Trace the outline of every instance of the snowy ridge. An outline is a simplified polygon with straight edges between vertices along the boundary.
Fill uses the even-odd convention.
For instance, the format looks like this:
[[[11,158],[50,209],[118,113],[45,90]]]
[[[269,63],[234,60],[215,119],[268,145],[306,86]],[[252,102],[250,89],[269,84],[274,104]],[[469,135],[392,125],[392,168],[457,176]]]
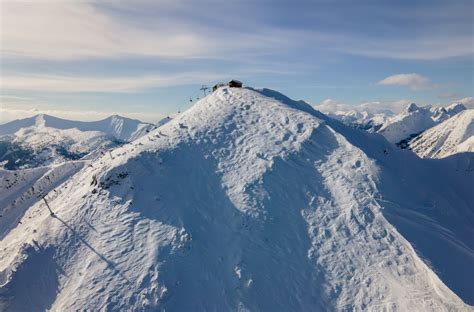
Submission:
[[[448,156],[456,153],[469,152],[474,152],[474,109],[469,109],[461,112],[453,117],[430,129],[429,129],[413,140],[409,145],[411,149],[421,157],[440,158]]]
[[[102,120],[89,122],[67,120],[43,114],[40,114],[33,117],[20,120],[16,120],[2,125],[0,125],[0,136],[5,135],[12,135],[21,129],[35,126],[36,127],[44,127],[64,130],[65,129],[76,129],[83,132],[92,131],[96,131],[101,132],[123,142],[129,142],[145,134],[156,127],[151,124],[145,123],[140,121],[123,117],[118,115],[114,115]]]
[[[378,131],[381,134],[386,137],[387,140],[393,143],[399,143],[403,141],[408,141],[426,130],[466,109],[463,104],[454,104],[450,105],[445,108],[418,107],[416,104],[412,103],[403,112],[388,119]]]
[[[34,117],[15,121],[0,126],[0,165],[7,169],[21,169],[52,165],[62,163],[68,160],[91,159],[113,147],[137,139],[157,127],[153,125],[115,115],[103,120],[95,122],[83,122],[66,120],[46,115],[38,115]],[[163,119],[162,123],[168,121]]]
[[[409,105],[404,113],[395,116],[391,118],[382,126],[378,132],[384,136],[390,143],[398,143],[403,140],[410,138],[410,136],[416,135],[435,125],[435,122],[432,118],[431,111],[427,108],[420,108],[413,103]]]
[[[114,149],[51,190],[46,197],[56,216],[52,218],[43,203],[38,201],[26,210],[20,224],[11,229],[0,243],[0,307],[13,310],[30,309],[73,310],[85,307],[92,310],[299,310],[398,310],[402,311],[471,310],[463,301],[474,302],[468,281],[473,277],[472,208],[473,196],[462,187],[474,180],[471,172],[450,172],[450,164],[440,161],[424,161],[393,147],[380,137],[349,128],[314,110],[303,102],[293,101],[274,91],[220,88],[168,123],[133,142]],[[425,248],[434,244],[446,248],[453,246],[448,258]],[[426,197],[436,199],[436,205],[425,209]],[[445,183],[459,187],[443,193]],[[410,181],[411,174],[416,174],[412,182],[399,186],[399,180]],[[400,196],[400,189],[410,188],[409,196]],[[420,183],[421,177],[432,183],[429,188]],[[30,281],[39,281],[43,287],[35,287]],[[420,239],[430,239],[430,245],[420,243]],[[431,262],[431,268],[422,259]]]
[[[352,126],[356,128],[366,130],[370,132],[375,132],[379,130],[387,120],[387,119],[394,114],[392,112],[376,113],[375,114],[367,111],[359,111],[354,110],[350,111],[337,111],[334,113],[330,113],[327,115],[342,122],[347,125]]]

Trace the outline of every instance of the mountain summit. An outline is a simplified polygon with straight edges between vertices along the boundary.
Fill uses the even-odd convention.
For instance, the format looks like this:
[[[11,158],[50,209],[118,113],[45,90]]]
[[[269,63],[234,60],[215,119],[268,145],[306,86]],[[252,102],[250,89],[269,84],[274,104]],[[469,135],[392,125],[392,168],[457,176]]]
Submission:
[[[96,157],[99,153],[105,153],[108,149],[136,139],[156,128],[156,126],[136,120],[114,115],[103,120],[87,122],[67,120],[43,114],[26,119],[16,120],[0,126],[0,166],[10,170],[30,168],[62,163],[68,160],[89,159]]]
[[[117,115],[113,115],[103,120],[86,122],[84,121],[75,121],[63,119],[44,114],[39,114],[29,118],[13,121],[0,126],[0,136],[5,135],[11,135],[23,128],[34,127],[45,127],[62,130],[67,129],[76,129],[83,132],[90,131],[98,131],[110,136],[117,140],[124,142],[129,142],[141,136],[146,133],[146,130],[150,130],[154,128],[154,126],[150,124],[141,122],[141,121],[124,117]]]
[[[83,309],[100,310],[248,310],[252,311],[377,310],[464,310],[474,301],[470,283],[474,278],[472,192],[468,191],[474,180],[473,173],[450,170],[454,159],[427,161],[394,147],[382,137],[347,127],[317,111],[301,101],[294,101],[275,91],[222,87],[174,119],[129,144],[117,148],[92,162],[53,189],[42,189],[45,200],[7,211],[24,211],[18,224],[4,234],[0,243],[0,307],[13,310],[49,309],[59,311]],[[22,183],[12,175],[7,177],[10,184]]]

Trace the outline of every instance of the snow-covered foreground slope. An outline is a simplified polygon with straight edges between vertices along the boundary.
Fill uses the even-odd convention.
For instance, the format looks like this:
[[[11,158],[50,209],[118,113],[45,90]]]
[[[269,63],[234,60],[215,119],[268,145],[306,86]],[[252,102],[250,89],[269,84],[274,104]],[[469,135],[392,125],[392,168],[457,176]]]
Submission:
[[[456,153],[469,152],[474,152],[474,109],[469,109],[462,112],[434,127],[426,131],[412,141],[409,146],[416,153],[421,157],[440,158],[448,156]]]
[[[158,129],[101,157],[49,191],[45,198],[56,215],[51,216],[44,202],[38,201],[25,210],[20,224],[14,224],[0,241],[0,307],[10,310],[169,310],[173,311],[228,310],[273,311],[381,310],[419,311],[471,310],[461,299],[472,304],[474,300],[470,283],[474,279],[473,226],[473,194],[469,190],[474,178],[461,162],[472,159],[421,160],[409,152],[399,150],[379,136],[352,129],[327,117],[301,102],[294,102],[275,91],[221,88],[197,103],[190,109]],[[460,171],[452,169],[461,163]]]
[[[0,196],[1,200],[0,205],[0,238],[3,238],[10,229],[16,226],[27,209],[34,203],[50,192],[83,167],[86,162],[80,161],[71,161],[56,166],[44,167],[16,171],[0,170]]]
[[[13,169],[30,168],[62,163],[68,160],[75,160],[83,158],[92,158],[111,148],[138,138],[157,127],[153,125],[115,115],[103,120],[95,122],[85,122],[65,120],[46,115],[39,115],[30,118],[14,121],[0,126],[0,164],[7,169]]]
[[[453,104],[446,107],[434,108],[428,107],[418,107],[416,104],[412,103],[405,110],[405,111],[390,118],[386,121],[378,131],[381,134],[386,137],[387,140],[393,143],[400,143],[404,141],[408,141],[424,131],[453,116],[466,109],[464,105],[460,104]]]

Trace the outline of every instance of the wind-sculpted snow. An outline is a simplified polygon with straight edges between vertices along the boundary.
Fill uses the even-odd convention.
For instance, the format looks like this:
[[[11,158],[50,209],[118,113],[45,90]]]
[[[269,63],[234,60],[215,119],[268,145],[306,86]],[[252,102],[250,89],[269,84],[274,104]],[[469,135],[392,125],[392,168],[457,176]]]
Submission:
[[[0,198],[2,199],[0,202],[0,238],[4,237],[6,233],[18,223],[27,209],[35,202],[42,198],[42,196],[52,191],[55,187],[59,185],[84,166],[84,162],[79,161],[77,162],[67,162],[63,164],[49,167],[43,167],[18,171],[12,171],[0,170]]]
[[[187,111],[140,139],[112,150],[50,190],[45,198],[54,215],[50,214],[45,202],[31,203],[18,224],[14,224],[0,243],[0,307],[7,309],[93,310],[246,311],[300,311],[393,310],[406,311],[471,310],[464,302],[474,302],[468,283],[473,277],[473,208],[474,197],[461,182],[474,182],[472,172],[451,170],[451,161],[420,160],[411,153],[399,150],[379,136],[352,129],[314,110],[303,102],[294,101],[272,90],[235,89],[224,87],[204,98]],[[442,251],[434,252],[426,244],[448,248],[452,263]],[[414,167],[419,178],[406,184]],[[30,287],[36,282],[43,287]],[[466,280],[458,278],[462,271]]]

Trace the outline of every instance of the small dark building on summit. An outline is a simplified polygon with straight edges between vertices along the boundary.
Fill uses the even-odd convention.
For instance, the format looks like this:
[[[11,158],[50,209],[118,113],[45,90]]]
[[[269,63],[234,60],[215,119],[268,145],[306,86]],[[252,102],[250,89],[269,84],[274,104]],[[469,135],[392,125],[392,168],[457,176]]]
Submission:
[[[232,88],[242,88],[242,82],[241,82],[237,80],[232,80],[228,82],[228,86]]]
[[[220,83],[215,84],[212,89],[214,91],[215,91],[221,87],[227,86],[233,88],[242,88],[242,82],[233,79],[226,84]]]

